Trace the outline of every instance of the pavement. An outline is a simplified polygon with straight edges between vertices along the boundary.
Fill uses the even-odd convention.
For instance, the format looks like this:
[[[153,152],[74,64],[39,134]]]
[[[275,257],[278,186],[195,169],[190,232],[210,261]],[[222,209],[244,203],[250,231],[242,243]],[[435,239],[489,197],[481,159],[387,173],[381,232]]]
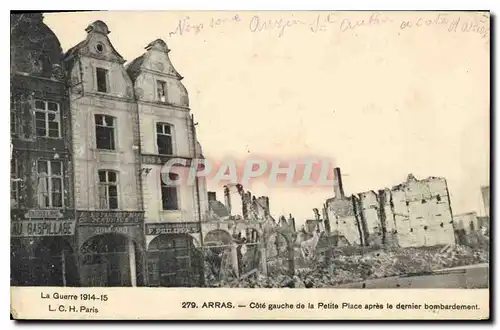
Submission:
[[[432,274],[405,276],[400,276],[369,280],[361,282],[345,284],[337,286],[337,288],[416,288],[420,289],[439,288],[489,288],[489,264],[486,263],[438,270]]]

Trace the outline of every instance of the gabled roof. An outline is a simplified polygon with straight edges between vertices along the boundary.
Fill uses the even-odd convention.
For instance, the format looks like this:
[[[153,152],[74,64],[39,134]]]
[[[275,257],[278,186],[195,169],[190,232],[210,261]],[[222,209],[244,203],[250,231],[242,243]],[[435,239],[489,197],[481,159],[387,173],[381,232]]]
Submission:
[[[87,33],[86,39],[80,42],[75,46],[70,48],[66,53],[64,57],[69,69],[73,65],[76,55],[80,54],[82,50],[86,47],[94,35],[95,34],[101,34],[105,36],[109,45],[111,49],[111,53],[114,61],[118,62],[121,64],[125,63],[125,59],[119,54],[107,36],[110,32],[107,26],[103,21],[97,20],[88,26],[85,30]],[[93,52],[89,52],[85,55],[92,56]]]
[[[145,48],[146,52],[140,56],[130,62],[126,67],[127,72],[132,80],[133,82],[139,75],[143,64],[148,58],[148,54],[152,51],[156,51],[160,52],[165,53],[168,70],[168,74],[174,77],[179,80],[182,80],[183,78],[177,71],[172,64],[169,58],[168,53],[171,51],[169,50],[166,43],[161,39],[156,39],[148,44]]]
[[[147,54],[143,54],[132,61],[126,65],[126,70],[130,77],[132,81],[135,81],[140,72],[140,69],[144,61],[145,55]]]

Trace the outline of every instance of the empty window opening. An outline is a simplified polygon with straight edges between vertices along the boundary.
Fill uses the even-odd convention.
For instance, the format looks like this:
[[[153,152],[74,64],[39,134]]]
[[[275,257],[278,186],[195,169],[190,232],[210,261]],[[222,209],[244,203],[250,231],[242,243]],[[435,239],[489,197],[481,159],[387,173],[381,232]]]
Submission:
[[[95,115],[96,129],[96,148],[104,150],[115,150],[115,118],[111,116],[103,115]]]
[[[159,101],[164,103],[167,102],[166,87],[166,82],[164,81],[157,80],[157,96]]]
[[[164,155],[173,155],[173,143],[172,134],[173,130],[171,125],[166,123],[157,123],[156,126],[157,143],[158,153]]]
[[[97,89],[100,92],[107,93],[108,91],[108,70],[100,68],[96,68]]]
[[[173,173],[169,173],[169,180],[174,181],[173,183],[165,183],[164,180],[161,180],[161,184],[162,204],[163,210],[178,210],[179,207],[178,202],[177,191],[177,187],[174,182],[177,181],[179,177],[178,175]]]

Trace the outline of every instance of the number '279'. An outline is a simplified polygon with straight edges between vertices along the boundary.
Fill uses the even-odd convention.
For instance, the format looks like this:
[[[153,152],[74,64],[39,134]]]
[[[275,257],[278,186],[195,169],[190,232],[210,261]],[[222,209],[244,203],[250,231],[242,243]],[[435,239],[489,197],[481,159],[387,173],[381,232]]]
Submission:
[[[182,302],[182,308],[197,308],[197,306],[195,302],[190,302],[184,301],[186,302]]]

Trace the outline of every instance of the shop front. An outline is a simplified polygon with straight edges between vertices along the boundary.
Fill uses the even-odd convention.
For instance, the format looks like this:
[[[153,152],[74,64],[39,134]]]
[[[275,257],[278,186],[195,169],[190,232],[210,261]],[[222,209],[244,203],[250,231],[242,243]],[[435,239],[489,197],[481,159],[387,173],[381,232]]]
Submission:
[[[77,260],[74,247],[75,221],[73,211],[33,209],[29,210],[12,210],[11,219],[11,286],[79,286],[79,276]]]
[[[78,226],[77,231],[79,261],[80,269],[81,285],[88,287],[112,287],[141,286],[145,285],[144,270],[144,243],[143,224],[144,212],[116,211],[77,211]]]
[[[197,287],[203,285],[203,255],[199,246],[200,224],[196,222],[187,222],[185,223],[147,223],[145,227],[148,244],[147,258],[148,262],[148,272],[149,286],[166,287]]]

